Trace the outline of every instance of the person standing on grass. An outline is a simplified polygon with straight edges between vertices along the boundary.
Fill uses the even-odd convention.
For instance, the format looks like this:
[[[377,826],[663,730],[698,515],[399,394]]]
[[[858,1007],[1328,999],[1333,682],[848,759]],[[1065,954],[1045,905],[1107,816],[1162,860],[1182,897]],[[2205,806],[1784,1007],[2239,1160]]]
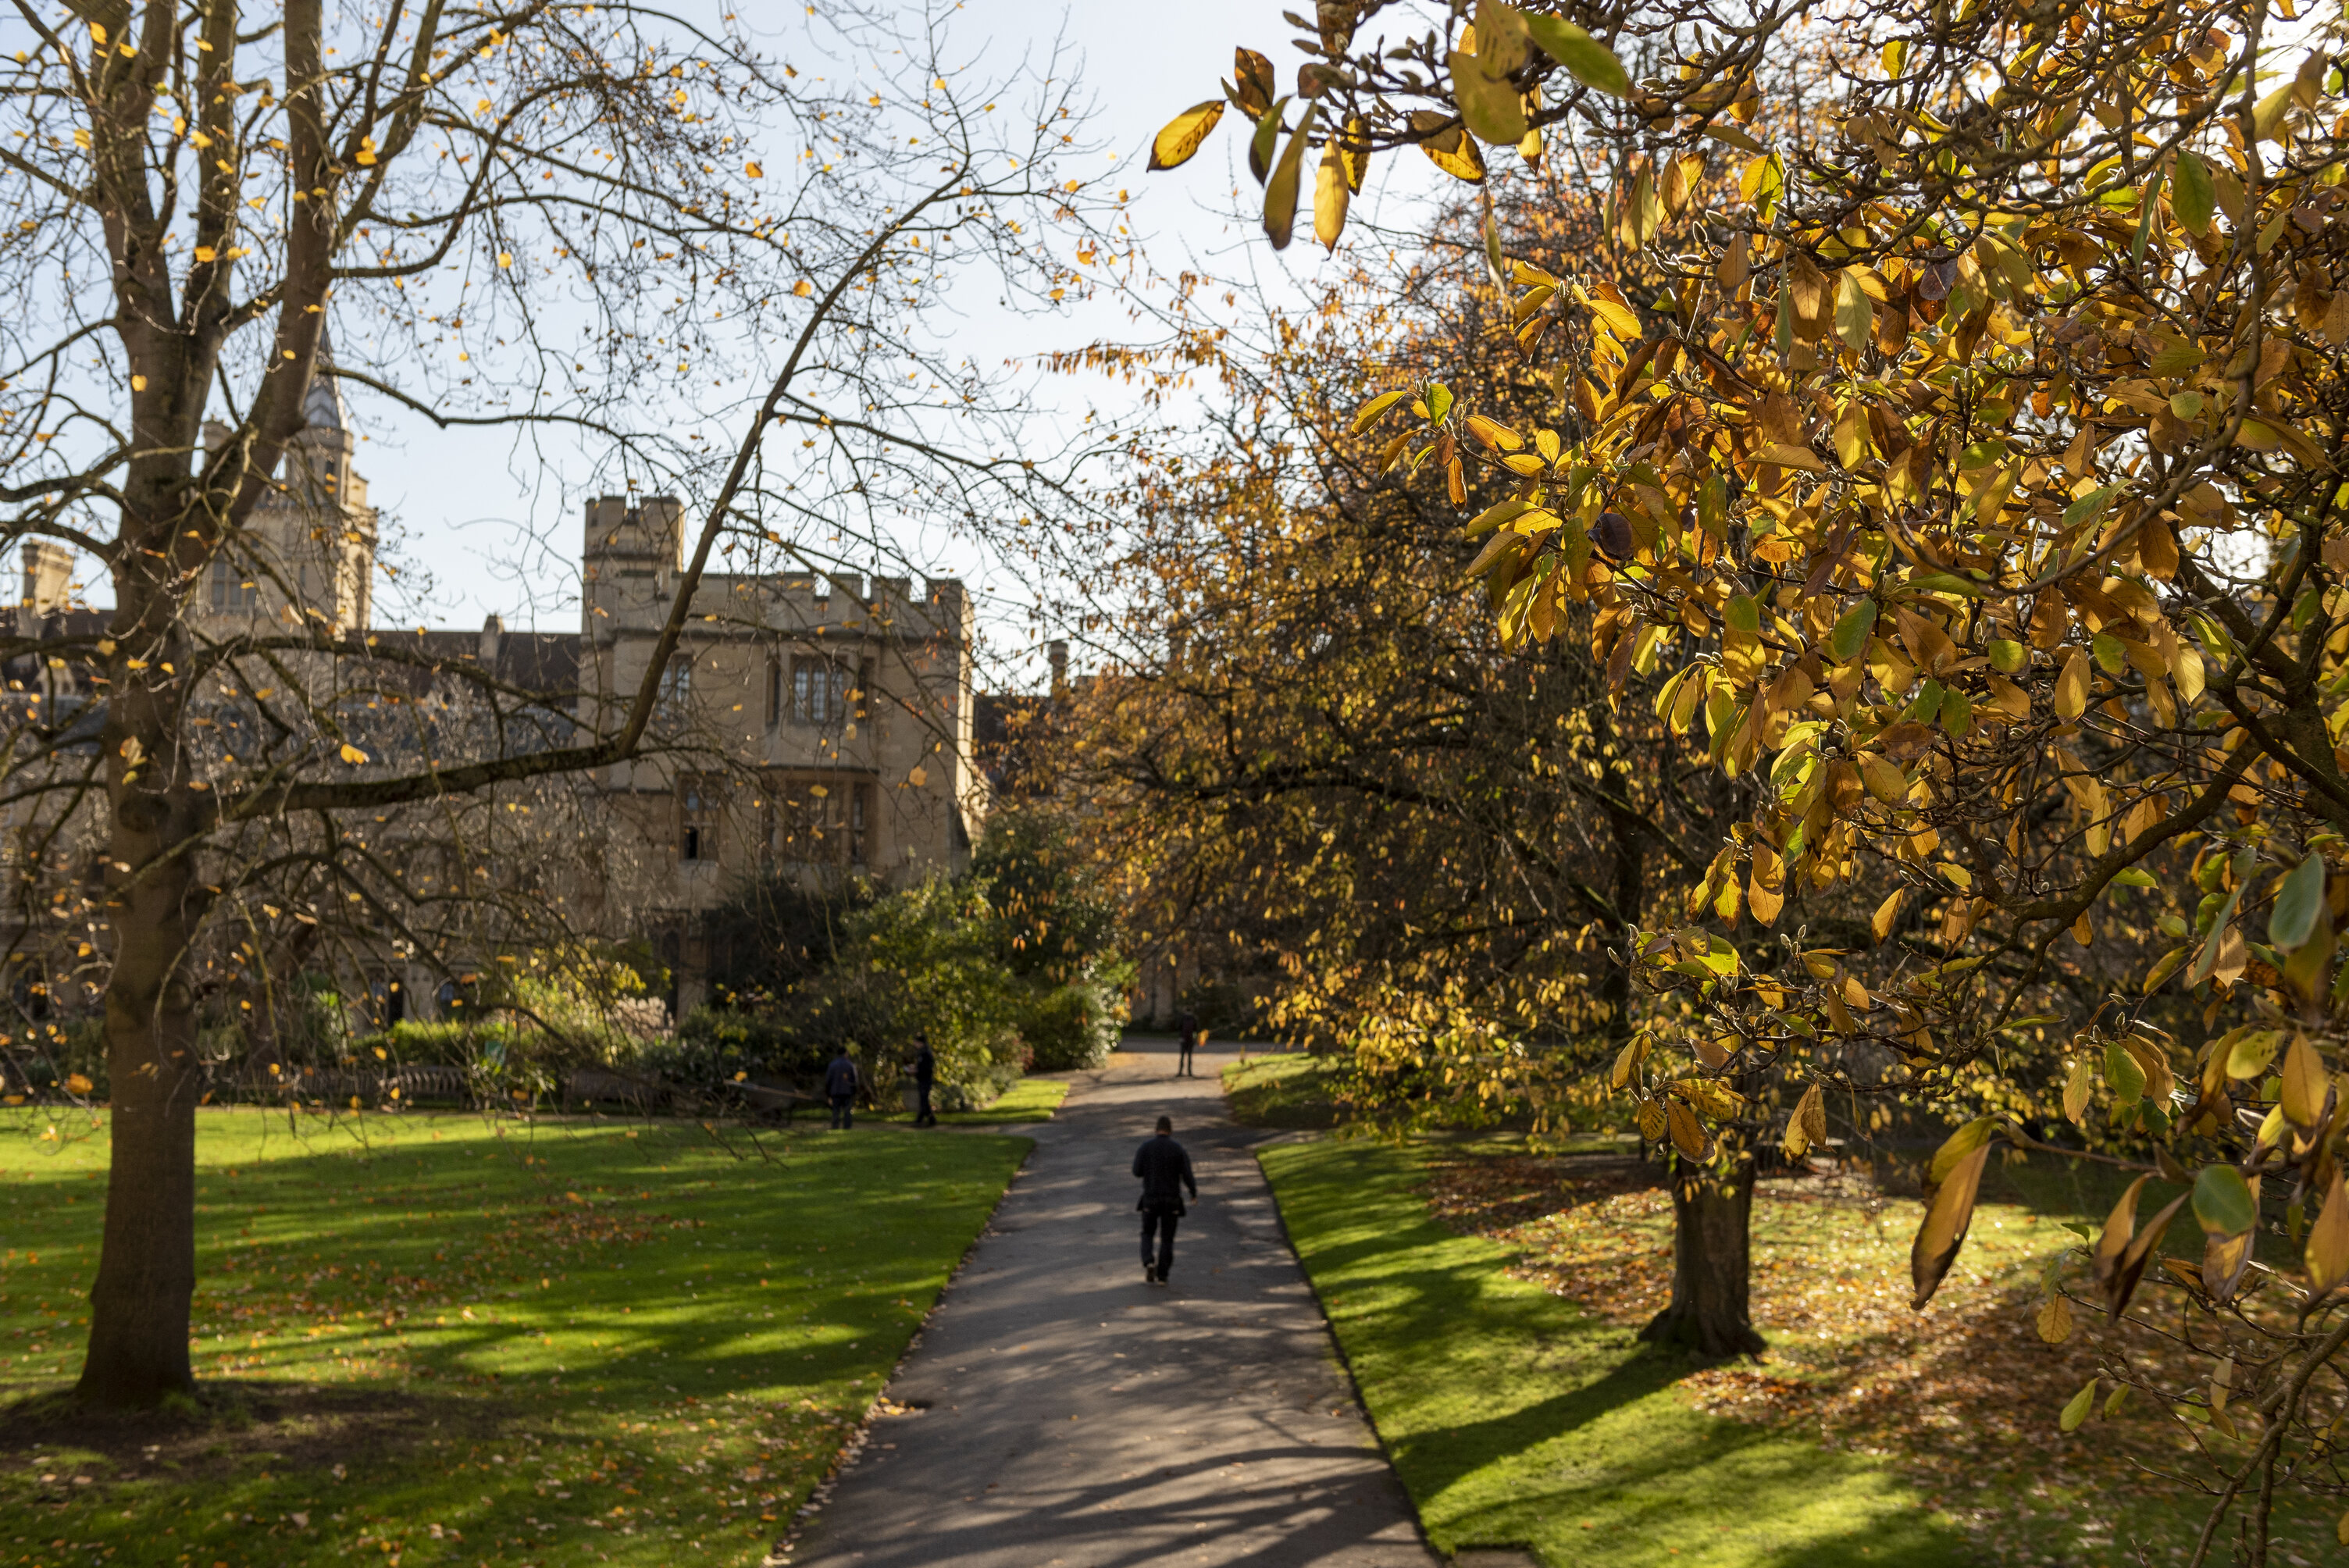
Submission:
[[[1193,1069],[1193,1057],[1199,1036],[1195,1015],[1186,1009],[1178,1014],[1175,1021],[1180,1034],[1177,1076],[1195,1076]]]
[[[1164,1284],[1171,1271],[1177,1221],[1187,1212],[1184,1202],[1184,1188],[1195,1202],[1198,1191],[1187,1151],[1173,1138],[1171,1119],[1162,1115],[1156,1122],[1156,1136],[1142,1144],[1133,1160],[1133,1174],[1143,1181],[1143,1191],[1137,1206],[1143,1216],[1141,1237],[1142,1259],[1146,1283]]]
[[[853,1125],[854,1100],[859,1087],[860,1076],[845,1045],[842,1045],[826,1070],[825,1086],[832,1109],[832,1129],[848,1130]]]
[[[917,1032],[914,1037],[916,1048],[912,1066],[918,1107],[915,1126],[936,1126],[936,1119],[931,1107],[936,1070],[936,1057],[925,1033]]]

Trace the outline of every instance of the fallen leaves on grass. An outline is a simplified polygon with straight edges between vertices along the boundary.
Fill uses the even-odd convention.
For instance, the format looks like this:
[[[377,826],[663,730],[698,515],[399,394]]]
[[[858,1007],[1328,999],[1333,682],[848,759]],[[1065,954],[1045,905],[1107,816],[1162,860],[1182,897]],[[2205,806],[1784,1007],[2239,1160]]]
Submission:
[[[1771,1342],[1762,1360],[1698,1367],[1678,1381],[1680,1393],[1706,1412],[1750,1423],[1809,1429],[1825,1447],[1881,1457],[2002,1553],[2096,1545],[2115,1511],[2177,1498],[2176,1483],[2150,1473],[2196,1462],[2197,1432],[2138,1405],[2068,1435],[2058,1430],[2056,1414],[2096,1371],[2101,1353],[2183,1372],[2182,1351],[2142,1328],[2085,1314],[2066,1343],[2048,1345],[2034,1327],[2046,1260],[2076,1243],[2071,1233],[2014,1203],[1982,1203],[1964,1253],[1927,1311],[1909,1310],[1907,1253],[1922,1208],[1915,1200],[1887,1197],[1865,1176],[1825,1175],[1758,1181],[1752,1216],[1751,1318]],[[1515,1249],[1514,1275],[1537,1282],[1610,1324],[1637,1328],[1669,1303],[1673,1267],[1671,1201],[1651,1167],[1518,1157],[1463,1156],[1433,1161],[1424,1194],[1438,1219]],[[1971,1456],[1961,1471],[1947,1462],[1957,1446]]]

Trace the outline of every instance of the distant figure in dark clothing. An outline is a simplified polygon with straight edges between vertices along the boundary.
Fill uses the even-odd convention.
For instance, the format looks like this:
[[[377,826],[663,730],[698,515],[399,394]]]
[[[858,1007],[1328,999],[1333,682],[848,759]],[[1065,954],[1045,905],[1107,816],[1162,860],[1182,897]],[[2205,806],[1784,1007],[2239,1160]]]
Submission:
[[[835,1130],[849,1130],[853,1125],[853,1108],[860,1079],[858,1070],[849,1056],[846,1047],[843,1046],[827,1068],[825,1084],[833,1112],[831,1126]]]
[[[931,1104],[936,1071],[936,1057],[925,1034],[915,1035],[916,1049],[912,1064],[918,1105],[916,1126],[934,1126],[937,1123]]]
[[[1197,1021],[1194,1014],[1186,1009],[1178,1014],[1175,1020],[1180,1035],[1178,1067],[1178,1076],[1196,1076],[1193,1070],[1193,1056],[1199,1038]]]
[[[1140,1146],[1133,1163],[1133,1174],[1143,1181],[1143,1191],[1137,1206],[1143,1215],[1141,1244],[1145,1283],[1165,1284],[1171,1270],[1177,1221],[1187,1212],[1182,1197],[1185,1187],[1195,1201],[1198,1191],[1186,1150],[1173,1139],[1171,1119],[1164,1115],[1157,1119],[1156,1136]]]

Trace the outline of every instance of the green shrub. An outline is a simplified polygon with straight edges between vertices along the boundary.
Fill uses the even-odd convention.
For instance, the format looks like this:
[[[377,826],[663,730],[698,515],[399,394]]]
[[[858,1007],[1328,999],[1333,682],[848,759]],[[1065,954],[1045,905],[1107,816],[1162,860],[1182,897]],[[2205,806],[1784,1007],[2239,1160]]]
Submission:
[[[1003,810],[990,820],[970,872],[892,891],[870,882],[804,887],[786,877],[748,882],[724,903],[714,925],[713,993],[721,1006],[699,1010],[679,1026],[676,1040],[647,1057],[677,1079],[712,1085],[754,1071],[814,1088],[835,1050],[847,1047],[874,1099],[892,1104],[902,1091],[916,1034],[926,1034],[936,1059],[936,1100],[943,1109],[972,1109],[990,1102],[1028,1069],[1077,1070],[1103,1065],[1117,1038],[1133,968],[1113,953],[1116,919],[1096,874],[1053,820],[1029,811]]]
[[[1032,1051],[1034,1069],[1045,1071],[1092,1070],[1104,1066],[1116,1044],[1125,1015],[1124,986],[1116,974],[1066,985],[1035,995],[1019,1017],[1019,1029]]]
[[[681,1020],[673,1037],[647,1047],[638,1059],[642,1069],[692,1085],[707,1087],[735,1081],[737,1074],[754,1075],[769,1080],[779,1078],[812,1088],[831,1054],[830,1042],[812,1039],[793,1029],[772,1011],[703,1006]]]
[[[1017,1030],[1021,997],[1017,979],[997,960],[991,913],[981,889],[968,882],[936,877],[888,894],[851,918],[840,962],[795,990],[812,1001],[814,1021],[832,1021],[850,1043],[874,1096],[885,1102],[897,1097],[916,1034],[926,1034],[936,1059],[936,1098],[945,1109],[969,1109],[988,1103],[1025,1072],[1028,1059]]]

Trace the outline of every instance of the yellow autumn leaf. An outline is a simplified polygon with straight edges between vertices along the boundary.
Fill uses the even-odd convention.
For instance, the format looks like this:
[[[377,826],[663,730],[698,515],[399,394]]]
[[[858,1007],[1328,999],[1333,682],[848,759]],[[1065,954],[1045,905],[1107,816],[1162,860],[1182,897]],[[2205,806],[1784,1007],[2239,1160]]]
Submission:
[[[2304,1257],[2311,1288],[2321,1293],[2349,1279],[2349,1191],[2345,1191],[2342,1173],[2336,1165],[2326,1197],[2314,1224],[2310,1229]]]
[[[1470,415],[1464,423],[1468,433],[1489,449],[1514,452],[1524,447],[1523,438],[1515,431],[1485,416]]]
[[[1823,1091],[1818,1084],[1808,1085],[1791,1115],[1781,1144],[1786,1158],[1791,1161],[1802,1159],[1809,1149],[1824,1140],[1826,1127]]]
[[[340,745],[339,752],[340,758],[345,763],[355,766],[365,764],[369,760],[367,754],[356,746],[348,742],[345,742]]]
[[[1225,100],[1218,98],[1200,102],[1178,115],[1154,136],[1146,168],[1152,171],[1175,168],[1193,157],[1219,121],[1225,108]]]
[[[1668,1128],[1673,1146],[1682,1157],[1693,1161],[1706,1159],[1711,1148],[1711,1141],[1694,1112],[1682,1101],[1674,1099],[1666,1108]]]
[[[1314,201],[1315,236],[1332,253],[1343,231],[1350,197],[1350,183],[1339,146],[1334,139],[1326,145],[1317,171]]]
[[[2057,678],[2054,697],[2054,707],[2058,717],[2067,721],[2077,719],[2087,707],[2090,674],[2088,654],[2077,647],[2072,649]]]
[[[1588,307],[1621,341],[1628,344],[1637,344],[1643,335],[1638,316],[1609,285],[1602,291],[1588,293],[1578,285],[1572,289],[1575,297]]]
[[[1880,944],[1888,939],[1895,923],[1899,917],[1907,896],[1905,889],[1897,889],[1880,903],[1870,920],[1870,932],[1875,942]]]
[[[1873,333],[1873,311],[1860,270],[1847,267],[1839,273],[1836,286],[1835,331],[1856,356],[1863,353]]]

